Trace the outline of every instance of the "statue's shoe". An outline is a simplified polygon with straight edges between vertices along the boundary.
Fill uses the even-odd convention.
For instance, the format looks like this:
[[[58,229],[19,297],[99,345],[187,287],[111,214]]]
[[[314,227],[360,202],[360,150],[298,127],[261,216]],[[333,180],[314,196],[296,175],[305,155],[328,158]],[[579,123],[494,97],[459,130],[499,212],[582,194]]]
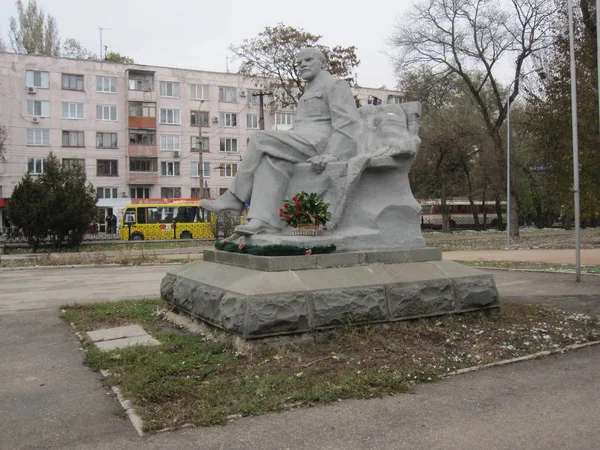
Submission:
[[[226,212],[231,212],[239,215],[242,213],[244,205],[237,197],[228,191],[214,200],[201,200],[199,205],[209,211],[217,213]]]
[[[243,236],[249,236],[257,234],[278,234],[282,231],[280,229],[273,227],[266,223],[258,219],[251,219],[247,224],[239,225],[234,229],[234,233]]]

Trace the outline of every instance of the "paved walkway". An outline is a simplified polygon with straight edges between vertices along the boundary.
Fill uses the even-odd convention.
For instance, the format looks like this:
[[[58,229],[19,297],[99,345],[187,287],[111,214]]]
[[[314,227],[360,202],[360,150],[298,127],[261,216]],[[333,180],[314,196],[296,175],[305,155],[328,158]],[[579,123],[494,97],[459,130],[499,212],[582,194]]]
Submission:
[[[443,252],[443,259],[459,261],[485,261],[538,262],[561,264],[575,264],[575,249],[563,249],[559,250],[551,249],[524,249],[522,250],[491,250],[469,251],[451,251]],[[600,265],[600,249],[580,249],[581,264],[590,265]]]

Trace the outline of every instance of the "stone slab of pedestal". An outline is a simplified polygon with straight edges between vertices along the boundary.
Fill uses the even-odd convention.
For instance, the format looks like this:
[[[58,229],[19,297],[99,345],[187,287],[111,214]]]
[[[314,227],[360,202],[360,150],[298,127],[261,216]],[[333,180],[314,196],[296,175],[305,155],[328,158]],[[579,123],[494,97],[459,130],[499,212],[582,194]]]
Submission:
[[[229,253],[227,257],[216,251],[207,253],[211,260],[199,261],[172,268],[162,280],[161,295],[168,303],[200,320],[246,339],[252,339],[297,333],[309,333],[349,325],[392,322],[423,317],[495,308],[499,307],[499,296],[492,276],[470,267],[437,258],[435,249],[420,249],[432,251],[430,260],[419,262],[399,261],[411,253],[375,252],[369,257],[369,252],[355,252],[282,258],[281,263],[256,262],[268,257],[243,258],[251,255]],[[336,262],[327,268],[321,265],[335,260],[324,258],[336,256]],[[299,263],[290,263],[295,259],[305,261],[305,268]],[[374,263],[375,253],[379,253],[379,261]],[[273,270],[258,270],[259,265]],[[215,261],[229,259],[227,264]]]

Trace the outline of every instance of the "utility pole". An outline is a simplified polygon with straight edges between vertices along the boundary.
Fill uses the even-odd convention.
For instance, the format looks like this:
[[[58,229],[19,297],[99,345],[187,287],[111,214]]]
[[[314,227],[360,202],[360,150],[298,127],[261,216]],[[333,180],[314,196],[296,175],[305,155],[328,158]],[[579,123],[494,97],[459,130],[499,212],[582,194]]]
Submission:
[[[198,173],[199,177],[199,191],[200,199],[203,199],[205,197],[204,192],[205,189],[203,179],[203,156],[202,133],[202,129],[201,116],[200,112],[203,101],[204,100],[200,100],[199,105],[199,109],[197,112],[197,122],[199,130],[198,133],[198,139],[199,161]]]
[[[260,130],[264,130],[264,102],[263,97],[267,95],[272,95],[272,93],[268,92],[260,92],[251,94],[253,98],[254,97],[258,96],[259,98],[259,128]]]
[[[111,30],[110,29],[104,28],[99,27],[100,43],[100,60],[102,60],[104,59],[102,55],[103,47],[102,36],[102,32],[106,30],[107,31]],[[106,50],[105,52],[105,57],[106,55]]]

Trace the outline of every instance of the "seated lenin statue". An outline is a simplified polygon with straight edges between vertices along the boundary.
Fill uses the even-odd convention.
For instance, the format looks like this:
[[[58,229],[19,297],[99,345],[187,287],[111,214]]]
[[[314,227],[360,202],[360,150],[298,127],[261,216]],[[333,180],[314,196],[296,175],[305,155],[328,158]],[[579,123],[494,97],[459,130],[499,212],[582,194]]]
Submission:
[[[299,100],[293,129],[286,131],[259,131],[253,135],[233,183],[227,192],[213,200],[203,200],[202,205],[208,211],[241,213],[245,203],[250,205],[247,223],[236,227],[235,233],[241,236],[280,233],[285,224],[279,216],[279,210],[286,194],[296,163],[309,163],[315,173],[321,173],[328,163],[340,161],[346,162],[356,155],[363,126],[348,82],[334,77],[325,70],[326,59],[323,53],[315,48],[305,48],[296,55],[296,66],[300,75],[307,83],[303,94]]]

